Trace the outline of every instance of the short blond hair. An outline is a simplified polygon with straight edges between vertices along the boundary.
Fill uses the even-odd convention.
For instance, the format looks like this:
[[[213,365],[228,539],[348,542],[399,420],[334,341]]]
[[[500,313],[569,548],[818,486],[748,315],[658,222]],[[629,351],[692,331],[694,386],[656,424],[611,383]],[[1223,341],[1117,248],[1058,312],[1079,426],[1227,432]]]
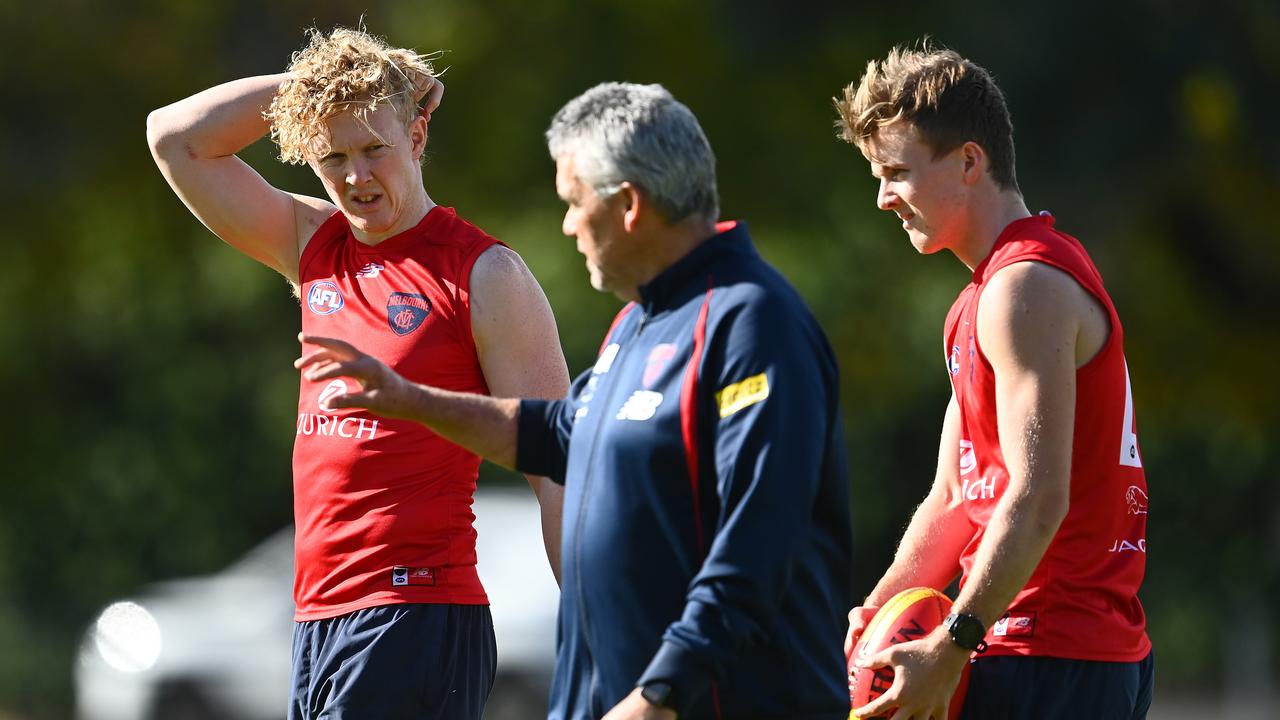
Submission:
[[[992,177],[1001,188],[1017,191],[1012,123],[1003,94],[987,71],[951,50],[932,48],[927,38],[918,50],[895,46],[883,61],[870,61],[860,81],[845,88],[842,97],[832,98],[840,118],[836,122],[839,137],[867,153],[869,143],[880,128],[900,120],[912,123],[936,157],[951,151],[970,141],[977,143],[989,156]]]
[[[280,159],[286,163],[303,164],[308,158],[325,154],[330,147],[326,120],[352,109],[368,128],[367,116],[382,103],[389,103],[407,128],[418,114],[417,102],[421,86],[436,75],[432,62],[441,54],[421,55],[411,49],[393,48],[383,40],[358,29],[337,28],[326,36],[313,27],[309,32],[309,46],[293,54],[288,70],[293,76],[282,83],[264,116],[270,124],[271,139],[280,147]]]

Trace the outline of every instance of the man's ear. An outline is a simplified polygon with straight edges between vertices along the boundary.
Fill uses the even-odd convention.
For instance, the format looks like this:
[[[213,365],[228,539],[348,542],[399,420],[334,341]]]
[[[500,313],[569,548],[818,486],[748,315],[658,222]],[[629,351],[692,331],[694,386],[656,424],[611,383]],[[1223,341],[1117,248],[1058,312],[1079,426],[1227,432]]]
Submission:
[[[647,200],[637,187],[628,182],[624,182],[618,194],[620,197],[619,202],[625,202],[623,221],[625,230],[632,233],[638,226],[643,213],[649,211],[649,204]]]
[[[974,141],[968,141],[960,149],[963,164],[962,169],[964,182],[969,185],[976,184],[988,171],[989,157],[984,149]]]
[[[417,115],[410,124],[408,130],[409,139],[411,140],[412,152],[415,160],[421,160],[423,154],[427,143],[428,135],[428,124],[425,118],[421,115]]]

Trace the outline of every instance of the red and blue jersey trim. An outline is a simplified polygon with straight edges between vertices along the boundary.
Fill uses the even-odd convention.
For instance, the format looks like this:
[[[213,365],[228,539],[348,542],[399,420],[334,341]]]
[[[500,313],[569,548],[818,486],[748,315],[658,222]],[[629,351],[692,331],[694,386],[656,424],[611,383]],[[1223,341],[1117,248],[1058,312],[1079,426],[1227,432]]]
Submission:
[[[705,557],[707,550],[701,512],[699,474],[699,458],[697,434],[697,408],[699,369],[705,345],[707,317],[712,294],[712,278],[708,276],[708,285],[694,330],[694,345],[683,380],[680,398],[681,431],[691,490],[694,521],[698,549],[701,556]]]

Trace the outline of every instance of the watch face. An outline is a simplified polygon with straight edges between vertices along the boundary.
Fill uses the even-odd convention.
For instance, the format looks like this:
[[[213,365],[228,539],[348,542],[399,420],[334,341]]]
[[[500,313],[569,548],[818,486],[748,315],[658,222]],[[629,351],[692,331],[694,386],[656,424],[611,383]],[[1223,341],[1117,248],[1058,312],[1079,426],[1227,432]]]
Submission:
[[[972,650],[977,649],[982,643],[985,633],[985,629],[980,620],[971,615],[953,613],[946,618],[944,625],[955,642],[962,647]]]

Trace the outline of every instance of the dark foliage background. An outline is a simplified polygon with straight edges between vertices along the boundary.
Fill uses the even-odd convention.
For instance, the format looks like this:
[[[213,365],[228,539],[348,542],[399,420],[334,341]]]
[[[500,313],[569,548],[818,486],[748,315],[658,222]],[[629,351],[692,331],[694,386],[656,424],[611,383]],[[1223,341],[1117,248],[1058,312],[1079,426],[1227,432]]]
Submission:
[[[1273,212],[1280,206],[1280,146],[1275,123],[1280,86],[1280,6],[1271,0],[1087,2],[1012,5],[982,0],[889,6],[842,2],[765,3],[589,0],[368,2],[165,0],[0,2],[3,168],[0,286],[0,585],[0,716],[55,719],[71,713],[70,665],[85,625],[104,604],[154,579],[214,571],[290,519],[290,448],[294,409],[297,306],[282,280],[222,245],[182,208],[151,163],[143,135],[147,111],[217,82],[282,69],[309,25],[356,24],[422,51],[448,49],[448,95],[433,121],[427,189],[521,251],[542,282],[555,310],[572,372],[587,368],[617,302],[591,291],[572,243],[559,234],[560,211],[541,134],[555,109],[591,84],[614,79],[664,83],[698,114],[719,155],[723,216],[749,220],[765,255],[798,284],[832,337],[842,364],[856,519],[857,589],[865,593],[888,561],[900,530],[932,477],[940,418],[948,396],[939,343],[943,315],[968,274],[951,256],[917,258],[896,223],[874,209],[875,186],[859,153],[834,139],[830,98],[891,46],[928,35],[989,67],[1008,95],[1017,130],[1019,180],[1032,209],[1049,209],[1092,250],[1123,317],[1151,495],[1149,575],[1144,590],[1163,686],[1214,694],[1233,673],[1274,682],[1277,626],[1269,617],[1280,582],[1278,464],[1280,249]],[[245,154],[270,180],[293,191],[322,192],[308,170],[279,165],[265,141]],[[1247,631],[1261,650],[1245,657],[1227,653],[1242,617],[1259,618]],[[486,482],[513,481],[489,471]]]

